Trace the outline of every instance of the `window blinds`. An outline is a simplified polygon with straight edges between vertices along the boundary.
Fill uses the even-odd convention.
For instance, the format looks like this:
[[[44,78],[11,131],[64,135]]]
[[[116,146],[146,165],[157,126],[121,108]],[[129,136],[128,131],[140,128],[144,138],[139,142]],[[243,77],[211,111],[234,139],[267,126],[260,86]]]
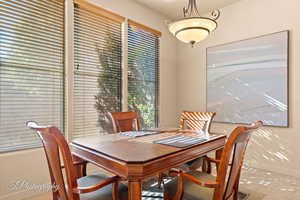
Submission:
[[[145,27],[145,26],[137,24],[129,20],[128,33],[128,104],[129,110],[138,110],[141,120],[141,124],[143,128],[152,128],[158,126],[158,116],[159,108],[158,104],[159,96],[159,35],[157,32]]]
[[[93,9],[87,9],[83,4],[75,4],[75,17],[74,21],[75,25],[74,35],[75,39],[75,53],[74,104],[74,132],[73,137],[75,138],[83,136],[99,134],[110,132],[112,127],[108,117],[107,112],[114,111],[121,111],[121,79],[122,75],[121,71],[122,51],[121,22],[112,18],[100,14],[103,10],[96,11],[94,6]]]
[[[63,0],[38,0],[40,1],[26,0],[19,1],[11,0],[1,0],[0,13],[0,86],[0,152],[29,148],[41,145],[35,133],[26,127],[25,122],[29,120],[34,120],[42,124],[58,126],[62,130],[63,124],[63,74],[64,38],[64,7]]]

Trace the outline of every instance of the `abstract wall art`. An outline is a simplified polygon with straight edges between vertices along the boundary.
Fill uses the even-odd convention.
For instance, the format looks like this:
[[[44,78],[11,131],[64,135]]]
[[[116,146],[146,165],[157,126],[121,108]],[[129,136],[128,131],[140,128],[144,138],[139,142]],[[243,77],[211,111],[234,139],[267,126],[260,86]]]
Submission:
[[[257,120],[262,120],[264,125],[288,127],[288,65],[289,31],[283,31],[258,37],[216,46],[207,48],[207,111],[213,112],[217,113],[214,121],[219,122],[248,124]]]

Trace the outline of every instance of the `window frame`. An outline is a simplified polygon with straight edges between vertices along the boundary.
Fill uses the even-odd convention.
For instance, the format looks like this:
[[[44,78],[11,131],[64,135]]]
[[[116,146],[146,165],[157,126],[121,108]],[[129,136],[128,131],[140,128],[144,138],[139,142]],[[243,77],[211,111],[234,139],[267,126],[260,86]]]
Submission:
[[[93,135],[98,133],[103,134],[111,131],[110,126],[107,122],[108,118],[106,107],[113,108],[111,111],[121,111],[122,107],[122,42],[123,38],[122,33],[122,25],[125,18],[117,15],[98,7],[93,7],[88,3],[78,3],[74,2],[74,58],[75,63],[74,68],[74,98],[72,98],[75,106],[74,111],[74,125],[73,138],[76,138],[89,135]],[[95,97],[100,95],[101,100],[95,110]],[[107,58],[110,62],[104,64],[102,58]],[[98,52],[94,50],[96,44]],[[113,92],[114,95],[106,92]],[[103,52],[105,56],[100,56]],[[107,35],[110,39],[106,40]],[[109,96],[113,99],[108,100]],[[101,93],[106,90],[105,94]],[[101,79],[103,78],[108,79],[108,80]],[[97,109],[100,108],[101,112]],[[99,81],[103,84],[102,86]]]
[[[72,16],[72,29],[69,29],[69,32],[72,32],[72,37],[74,38],[74,5],[79,4],[87,9],[91,9],[91,11],[109,18],[118,22],[122,22],[122,48],[121,46],[122,53],[122,57],[121,72],[122,76],[121,87],[121,107],[122,111],[128,111],[128,28],[130,24],[140,29],[158,36],[158,49],[158,64],[157,73],[160,74],[160,39],[163,34],[159,31],[143,24],[117,14],[106,9],[98,5],[91,3],[86,0],[74,0],[73,4],[69,7],[69,15],[66,11],[66,15]],[[67,120],[68,124],[69,124],[66,128],[69,142],[74,139],[72,134],[74,126],[73,127],[74,109],[74,103],[73,99],[74,93],[74,76],[70,82],[70,86],[66,89],[68,92],[68,97],[71,101],[66,101],[67,105]],[[155,123],[158,127],[160,123],[160,87],[160,78],[159,74],[156,78],[156,82],[157,84],[155,108],[157,111],[155,114]],[[73,52],[72,59],[72,64],[69,65],[70,74],[74,74],[74,48],[69,50]],[[70,42],[72,42],[72,46],[74,46],[74,39]],[[73,1],[71,0],[65,0],[68,1]],[[66,45],[66,49],[68,48]]]

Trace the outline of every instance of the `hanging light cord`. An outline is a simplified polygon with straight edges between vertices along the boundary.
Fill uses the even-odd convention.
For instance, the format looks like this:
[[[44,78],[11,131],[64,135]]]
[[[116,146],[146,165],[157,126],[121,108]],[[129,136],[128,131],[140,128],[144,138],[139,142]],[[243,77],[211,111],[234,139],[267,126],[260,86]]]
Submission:
[[[199,12],[197,7],[196,0],[189,0],[188,6],[183,8],[184,17],[200,16]]]

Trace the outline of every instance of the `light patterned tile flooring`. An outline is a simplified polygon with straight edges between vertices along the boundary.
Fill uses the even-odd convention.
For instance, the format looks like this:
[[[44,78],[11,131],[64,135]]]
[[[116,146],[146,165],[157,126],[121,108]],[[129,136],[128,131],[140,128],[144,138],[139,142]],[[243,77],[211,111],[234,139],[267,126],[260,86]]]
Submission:
[[[240,181],[240,191],[246,192],[250,194],[249,200],[300,200],[300,179],[295,177],[276,173],[264,170],[244,167],[242,173]]]
[[[267,171],[265,170],[261,170],[253,168],[243,167],[242,174],[240,182],[240,191],[245,192],[250,194],[249,200],[300,200],[300,179],[294,177]],[[36,198],[24,199],[25,200],[51,200],[51,194],[45,194]]]

